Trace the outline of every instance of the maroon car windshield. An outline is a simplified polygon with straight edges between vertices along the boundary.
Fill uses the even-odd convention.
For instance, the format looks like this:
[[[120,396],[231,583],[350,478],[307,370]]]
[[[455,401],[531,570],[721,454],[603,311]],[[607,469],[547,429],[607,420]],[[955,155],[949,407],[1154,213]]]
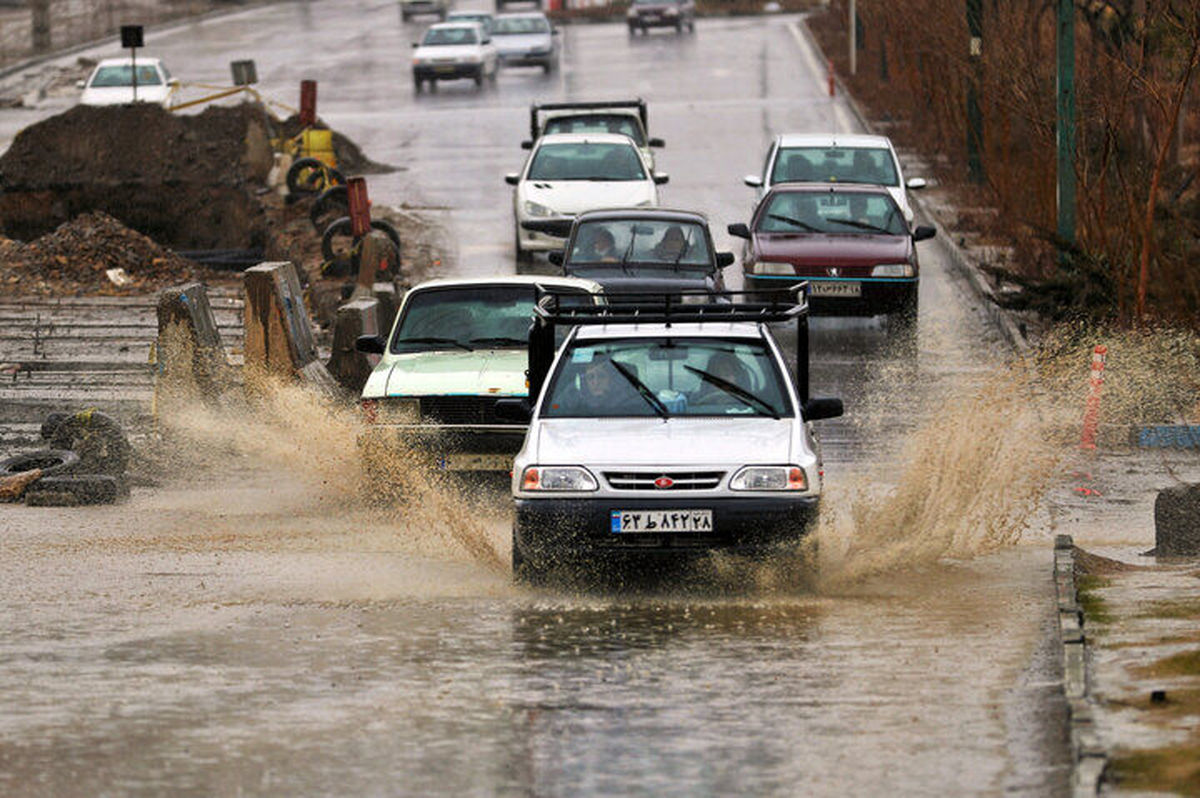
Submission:
[[[772,194],[765,200],[756,220],[755,231],[765,233],[877,234],[901,236],[909,234],[903,214],[889,194],[885,192],[873,193],[818,191],[786,191]]]

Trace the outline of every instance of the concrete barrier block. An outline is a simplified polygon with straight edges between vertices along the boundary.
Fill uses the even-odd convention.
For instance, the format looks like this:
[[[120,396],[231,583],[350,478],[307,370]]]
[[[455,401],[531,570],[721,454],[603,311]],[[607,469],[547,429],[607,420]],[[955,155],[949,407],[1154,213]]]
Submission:
[[[1200,556],[1200,483],[1188,485],[1174,486],[1161,491],[1156,498],[1154,510],[1156,540],[1155,555],[1160,556]]]
[[[356,394],[360,392],[374,365],[367,355],[356,350],[355,345],[357,338],[362,335],[380,335],[378,319],[379,302],[374,298],[351,301],[339,307],[335,321],[331,356],[327,366],[329,372],[345,391]]]
[[[372,293],[379,303],[378,314],[378,323],[381,334],[389,334],[391,330],[398,312],[403,293],[395,281],[389,282],[377,282],[372,287]]]
[[[158,334],[155,347],[157,369],[156,382],[156,397],[163,400],[167,392],[214,399],[228,383],[228,364],[213,311],[204,286],[198,282],[164,289],[160,294],[157,306]]]
[[[399,251],[388,236],[383,231],[373,230],[362,239],[359,252],[357,284],[369,289],[384,275],[396,275],[399,270]]]
[[[244,272],[245,304],[245,366],[248,377],[269,375],[294,377],[304,368],[317,360],[317,351],[297,272],[290,262],[262,263]]]

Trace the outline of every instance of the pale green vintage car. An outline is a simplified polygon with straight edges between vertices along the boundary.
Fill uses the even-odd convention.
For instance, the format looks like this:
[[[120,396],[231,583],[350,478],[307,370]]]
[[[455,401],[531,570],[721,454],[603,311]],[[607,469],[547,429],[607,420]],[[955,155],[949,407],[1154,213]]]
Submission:
[[[577,294],[581,303],[602,304],[602,287],[590,280],[558,276],[526,275],[469,279],[437,279],[420,284],[407,292],[389,336],[359,339],[359,351],[381,355],[363,389],[359,404],[370,429],[364,437],[382,445],[402,444],[428,457],[429,466],[446,470],[508,473],[525,436],[526,425],[498,419],[494,406],[499,399],[528,396],[528,334],[540,286],[561,296]]]

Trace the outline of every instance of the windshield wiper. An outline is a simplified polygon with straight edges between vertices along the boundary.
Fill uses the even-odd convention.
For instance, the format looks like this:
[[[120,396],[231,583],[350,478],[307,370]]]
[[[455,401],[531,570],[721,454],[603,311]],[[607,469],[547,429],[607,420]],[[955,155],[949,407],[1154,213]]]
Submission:
[[[452,338],[440,337],[420,337],[398,338],[393,344],[403,344],[407,343],[418,344],[447,344],[461,349],[465,351],[474,351],[472,347],[462,342]]]
[[[468,343],[480,345],[505,346],[515,345],[518,346],[526,346],[529,340],[504,336],[493,336],[491,337],[482,337],[469,339]]]
[[[875,232],[894,235],[890,230],[868,223],[856,220],[840,219],[829,219],[829,221],[859,229]]]
[[[739,386],[699,368],[684,364],[686,370],[697,375],[705,382],[710,384],[742,401],[746,404],[761,411],[777,420],[781,418],[779,412],[764,400]]]
[[[628,267],[628,262],[634,247],[638,233],[638,228],[636,224],[631,227],[630,241],[622,255],[620,263],[622,271],[626,274],[630,274]]]
[[[817,228],[807,223],[800,220],[778,214],[768,213],[768,218],[790,224],[810,232],[820,232]]]
[[[625,366],[612,359],[611,364],[635,389],[638,393],[665,422],[669,417],[669,412],[661,400]]]

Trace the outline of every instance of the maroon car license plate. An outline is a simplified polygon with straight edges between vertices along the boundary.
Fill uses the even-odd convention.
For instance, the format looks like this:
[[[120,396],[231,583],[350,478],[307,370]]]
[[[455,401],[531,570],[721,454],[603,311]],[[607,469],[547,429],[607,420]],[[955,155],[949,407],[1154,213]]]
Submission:
[[[811,296],[818,297],[856,298],[861,296],[861,283],[857,281],[814,281],[810,283]]]

